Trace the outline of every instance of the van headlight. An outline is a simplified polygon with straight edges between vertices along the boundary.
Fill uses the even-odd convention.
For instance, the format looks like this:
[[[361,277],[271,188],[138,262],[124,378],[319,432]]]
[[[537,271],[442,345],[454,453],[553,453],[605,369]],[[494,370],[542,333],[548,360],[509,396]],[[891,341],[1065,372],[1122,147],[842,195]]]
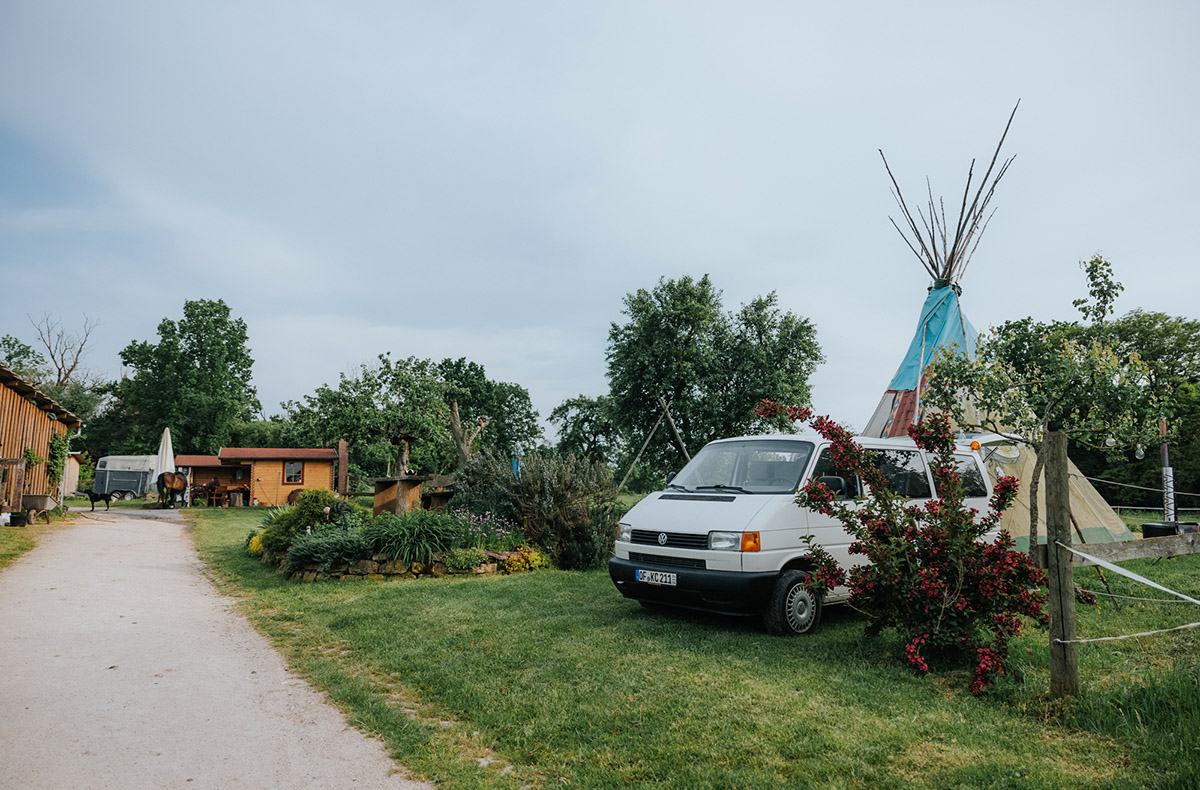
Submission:
[[[623,523],[619,523],[617,527],[617,534],[616,539],[620,542],[631,542],[632,525]]]
[[[721,532],[715,531],[709,533],[708,548],[712,550],[739,551],[741,547],[741,532]]]

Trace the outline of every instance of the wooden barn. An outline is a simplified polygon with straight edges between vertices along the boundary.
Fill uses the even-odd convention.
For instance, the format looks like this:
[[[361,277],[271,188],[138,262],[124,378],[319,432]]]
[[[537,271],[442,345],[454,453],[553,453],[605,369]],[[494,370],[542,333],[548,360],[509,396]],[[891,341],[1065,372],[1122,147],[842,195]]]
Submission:
[[[50,455],[50,441],[53,436],[65,436],[69,431],[80,427],[81,420],[5,366],[0,363],[0,512],[11,512],[28,508],[22,502],[24,497],[50,496],[60,502],[60,490],[51,491],[46,460]],[[27,455],[34,455],[44,462],[29,465]]]
[[[222,448],[217,456],[181,455],[175,458],[176,469],[189,471],[193,486],[202,486],[215,480],[213,504],[227,504],[234,493],[243,492],[242,504],[273,506],[286,504],[290,494],[313,488],[334,490],[334,465],[338,454],[334,449],[311,448]]]

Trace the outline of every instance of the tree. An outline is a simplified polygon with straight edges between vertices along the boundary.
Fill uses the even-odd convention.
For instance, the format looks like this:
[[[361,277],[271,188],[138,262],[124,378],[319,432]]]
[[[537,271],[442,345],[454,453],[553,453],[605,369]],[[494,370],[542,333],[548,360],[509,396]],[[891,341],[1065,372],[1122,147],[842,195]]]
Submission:
[[[79,366],[85,354],[89,340],[98,323],[84,315],[83,331],[78,335],[69,333],[62,328],[62,322],[47,313],[37,322],[32,321],[52,371],[49,383],[61,389],[79,381]]]
[[[446,385],[445,397],[452,413],[452,429],[459,454],[459,468],[479,449],[499,457],[508,458],[518,446],[528,446],[540,438],[542,433],[528,391],[517,384],[489,380],[483,366],[464,358],[454,359],[447,358],[438,363],[437,368]],[[457,418],[458,428],[453,425]]]
[[[0,338],[0,362],[22,378],[37,385],[42,377],[42,370],[46,362],[45,358],[31,346],[24,343],[14,336],[7,334]]]
[[[230,308],[221,300],[185,301],[182,320],[164,319],[158,327],[159,342],[134,341],[119,353],[123,363],[135,372],[113,386],[113,402],[89,432],[89,444],[102,446],[110,453],[150,453],[157,447],[164,426],[171,428],[175,450],[182,453],[216,454],[229,440],[235,427],[262,410],[250,378],[253,362],[247,347],[248,337],[244,320],[231,317]]]
[[[351,476],[384,476],[407,466],[422,473],[449,473],[460,467],[480,446],[507,457],[514,442],[535,440],[541,433],[527,391],[517,385],[488,380],[483,366],[463,358],[438,362],[411,357],[395,361],[385,352],[373,366],[362,366],[356,376],[341,375],[337,387],[322,386],[299,402],[285,402],[283,422],[302,443],[330,446],[343,437],[349,444]],[[408,464],[402,458],[406,441],[410,449]]]
[[[614,462],[619,451],[619,445],[612,413],[612,404],[610,396],[589,397],[581,394],[565,401],[551,411],[548,420],[558,426],[559,439],[555,449],[562,454],[571,454],[598,463],[609,464]]]
[[[684,444],[690,454],[715,438],[749,432],[755,424],[754,407],[764,396],[806,405],[810,398],[808,378],[822,358],[812,322],[779,309],[775,292],[751,301],[734,314],[723,311],[720,294],[706,275],[696,281],[686,275],[676,280],[661,279],[652,291],[641,289],[624,297],[625,324],[611,324],[607,357],[613,423],[629,447],[639,446],[661,413],[659,398],[667,399]],[[678,467],[684,459],[665,434],[647,448],[642,463],[647,472],[658,476]]]
[[[449,409],[444,397],[445,387],[434,363],[412,357],[396,360],[387,353],[379,355],[377,365],[363,365],[356,376],[341,375],[336,389],[323,385],[301,402],[284,402],[285,417],[301,444],[332,446],[340,439],[346,439],[349,445],[350,475],[355,476],[384,476],[400,471],[404,442],[410,441],[409,465],[418,472],[441,473],[453,470],[456,456],[454,444],[449,431]]]
[[[1122,317],[1107,323],[1108,340],[1120,356],[1136,354],[1147,367],[1148,386],[1160,402],[1163,413],[1170,421],[1172,438],[1170,456],[1178,492],[1200,493],[1200,321],[1136,309]],[[1080,470],[1091,477],[1123,484],[1102,489],[1110,496],[1120,496],[1120,503],[1153,507],[1162,504],[1162,471],[1156,441],[1142,447],[1141,458],[1115,457],[1110,453],[1079,443],[1071,444],[1071,457]],[[1179,501],[1181,506],[1197,505],[1200,500]]]
[[[12,370],[79,418],[85,424],[90,423],[101,409],[107,397],[108,389],[107,382],[81,368],[91,335],[98,323],[85,316],[82,335],[73,335],[62,329],[61,321],[45,313],[40,322],[30,320],[37,334],[42,352],[10,335],[0,338],[0,359]]]
[[[1096,258],[1085,267],[1094,301],[1076,300],[1076,306],[1096,323],[1089,327],[1067,322],[1040,323],[1028,318],[1007,322],[989,334],[982,334],[974,359],[961,352],[940,356],[932,365],[925,397],[929,405],[947,411],[958,425],[967,429],[993,431],[1030,446],[1038,456],[1029,486],[1030,516],[1030,553],[1036,552],[1038,529],[1038,492],[1044,460],[1043,443],[1048,431],[1061,431],[1076,440],[1098,447],[1112,437],[1112,446],[1131,446],[1148,440],[1161,413],[1159,400],[1147,385],[1149,370],[1136,353],[1122,355],[1108,342],[1110,334],[1103,321],[1120,286],[1111,282],[1111,267],[1096,265]]]

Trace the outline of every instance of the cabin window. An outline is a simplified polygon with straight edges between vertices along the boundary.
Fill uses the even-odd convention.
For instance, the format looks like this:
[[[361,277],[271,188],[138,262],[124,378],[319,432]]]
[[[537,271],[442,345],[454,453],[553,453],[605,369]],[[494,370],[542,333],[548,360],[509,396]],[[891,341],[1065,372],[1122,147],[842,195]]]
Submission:
[[[303,481],[303,462],[289,461],[284,463],[284,484],[301,484]]]

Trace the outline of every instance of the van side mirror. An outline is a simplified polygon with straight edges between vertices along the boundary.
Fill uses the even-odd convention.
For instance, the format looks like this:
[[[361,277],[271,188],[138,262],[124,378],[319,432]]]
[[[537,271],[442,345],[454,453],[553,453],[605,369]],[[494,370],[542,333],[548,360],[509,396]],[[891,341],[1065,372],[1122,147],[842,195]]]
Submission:
[[[838,499],[846,499],[846,483],[843,477],[837,476],[822,476],[817,479],[817,482],[823,485],[834,493]]]
[[[665,484],[670,484],[676,475],[676,472],[671,472],[666,475]]]

